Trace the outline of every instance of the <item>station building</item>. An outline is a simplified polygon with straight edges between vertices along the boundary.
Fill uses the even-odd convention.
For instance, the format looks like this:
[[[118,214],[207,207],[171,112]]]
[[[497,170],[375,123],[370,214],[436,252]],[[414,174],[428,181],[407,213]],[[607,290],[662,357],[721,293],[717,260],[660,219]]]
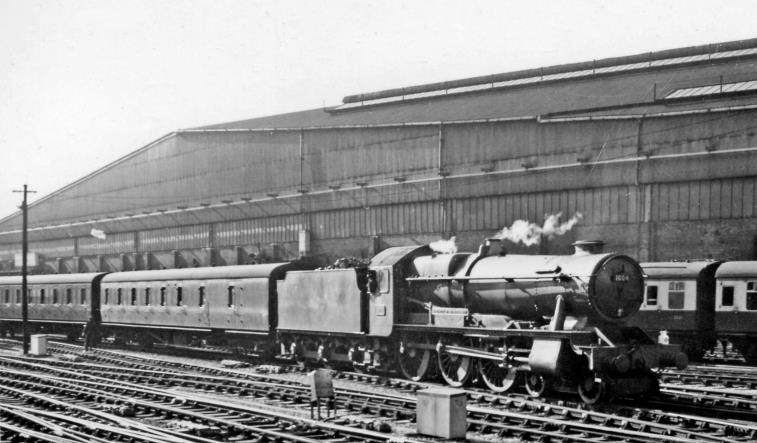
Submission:
[[[306,256],[325,264],[343,256],[367,257],[389,246],[426,243],[455,235],[461,250],[472,250],[483,240],[518,219],[541,223],[546,214],[583,215],[581,222],[565,236],[544,240],[539,246],[506,245],[512,252],[567,253],[575,239],[601,239],[612,249],[645,261],[688,258],[757,259],[757,38],[584,62],[348,96],[337,106],[188,129],[177,130],[29,205],[29,236],[34,272],[80,272],[203,266],[286,260]],[[0,220],[0,272],[16,272],[21,246],[21,213]]]

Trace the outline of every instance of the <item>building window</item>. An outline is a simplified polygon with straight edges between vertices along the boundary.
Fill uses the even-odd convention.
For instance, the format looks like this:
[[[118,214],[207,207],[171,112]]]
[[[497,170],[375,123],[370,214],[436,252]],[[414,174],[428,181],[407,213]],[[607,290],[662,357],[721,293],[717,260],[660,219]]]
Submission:
[[[104,300],[103,304],[108,304],[109,302],[109,289],[105,289],[104,296]]]
[[[205,288],[204,286],[200,286],[199,289],[199,300],[198,304],[200,307],[204,307],[205,305]]]
[[[53,298],[52,303],[54,304],[58,304],[59,302],[59,298],[58,289],[53,288],[55,289],[52,290]]]
[[[81,305],[85,305],[87,302],[87,289],[85,288],[81,288],[80,291],[80,303]]]
[[[70,304],[69,305],[73,303],[72,296],[72,288],[66,288],[66,304]]]
[[[40,292],[40,297],[39,304],[45,304],[45,297],[46,299],[45,289],[41,289]],[[31,289],[30,291],[30,296],[31,294]],[[31,299],[31,296],[28,298]]]
[[[161,287],[160,292],[160,306],[166,306],[166,289],[165,287]]]
[[[118,288],[117,291],[117,300],[116,304],[120,306],[123,302],[122,295],[122,288]]]
[[[137,304],[137,289],[135,288],[131,288],[131,305],[133,306]]]
[[[668,309],[684,309],[685,287],[685,282],[669,282],[668,299]]]
[[[746,310],[757,310],[757,282],[752,281],[747,283],[746,294]]]
[[[229,307],[233,307],[234,305],[234,286],[228,286],[227,291],[227,306]]]
[[[150,288],[145,288],[145,305],[148,306],[151,304],[150,296],[150,292],[151,292]]]
[[[724,286],[722,290],[722,306],[726,306],[730,307],[734,305],[734,286]]]
[[[651,285],[646,287],[646,305],[649,306],[655,306],[657,305],[658,295],[658,287],[656,286]]]

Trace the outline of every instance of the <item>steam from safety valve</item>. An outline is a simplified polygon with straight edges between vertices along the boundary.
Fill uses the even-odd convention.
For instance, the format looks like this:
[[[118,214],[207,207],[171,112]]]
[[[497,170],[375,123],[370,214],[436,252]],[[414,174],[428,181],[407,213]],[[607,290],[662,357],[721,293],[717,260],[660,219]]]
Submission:
[[[448,240],[441,239],[430,243],[429,246],[435,253],[449,254],[457,253],[458,249],[455,235]]]
[[[552,238],[563,235],[572,229],[583,217],[581,213],[577,212],[566,222],[560,223],[562,212],[555,214],[549,214],[545,216],[544,224],[541,226],[526,220],[517,220],[509,227],[505,227],[496,234],[495,238],[512,241],[514,243],[522,243],[526,246],[538,245],[541,241],[542,237]]]

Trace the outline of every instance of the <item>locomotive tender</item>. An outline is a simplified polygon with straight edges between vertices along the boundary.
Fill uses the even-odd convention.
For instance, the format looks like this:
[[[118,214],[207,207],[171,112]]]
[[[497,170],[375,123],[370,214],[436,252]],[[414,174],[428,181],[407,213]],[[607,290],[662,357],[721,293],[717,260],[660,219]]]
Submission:
[[[449,385],[462,386],[477,375],[490,389],[504,393],[523,381],[530,395],[539,396],[549,389],[576,391],[587,404],[596,402],[604,395],[641,395],[657,393],[657,381],[651,369],[671,365],[686,366],[686,359],[677,346],[658,345],[640,330],[623,324],[640,307],[643,296],[642,270],[632,258],[613,253],[590,253],[593,242],[577,242],[577,254],[560,256],[492,255],[490,239],[475,253],[436,254],[427,246],[392,247],[376,255],[367,266],[339,269],[314,269],[300,262],[222,267],[84,274],[29,276],[30,323],[49,332],[64,332],[73,338],[89,316],[101,323],[102,330],[116,340],[140,342],[145,345],[161,342],[182,345],[212,344],[242,348],[260,355],[367,368],[397,368],[407,377],[417,381],[438,372]],[[0,321],[13,331],[20,330],[20,277],[0,277]]]

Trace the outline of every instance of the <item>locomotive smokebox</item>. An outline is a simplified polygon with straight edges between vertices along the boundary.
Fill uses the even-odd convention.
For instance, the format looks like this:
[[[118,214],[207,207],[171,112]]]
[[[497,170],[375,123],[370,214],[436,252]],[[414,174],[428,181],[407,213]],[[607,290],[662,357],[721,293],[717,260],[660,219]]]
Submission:
[[[574,255],[582,255],[595,254],[602,253],[604,248],[605,243],[600,240],[580,240],[571,244],[574,246]]]

